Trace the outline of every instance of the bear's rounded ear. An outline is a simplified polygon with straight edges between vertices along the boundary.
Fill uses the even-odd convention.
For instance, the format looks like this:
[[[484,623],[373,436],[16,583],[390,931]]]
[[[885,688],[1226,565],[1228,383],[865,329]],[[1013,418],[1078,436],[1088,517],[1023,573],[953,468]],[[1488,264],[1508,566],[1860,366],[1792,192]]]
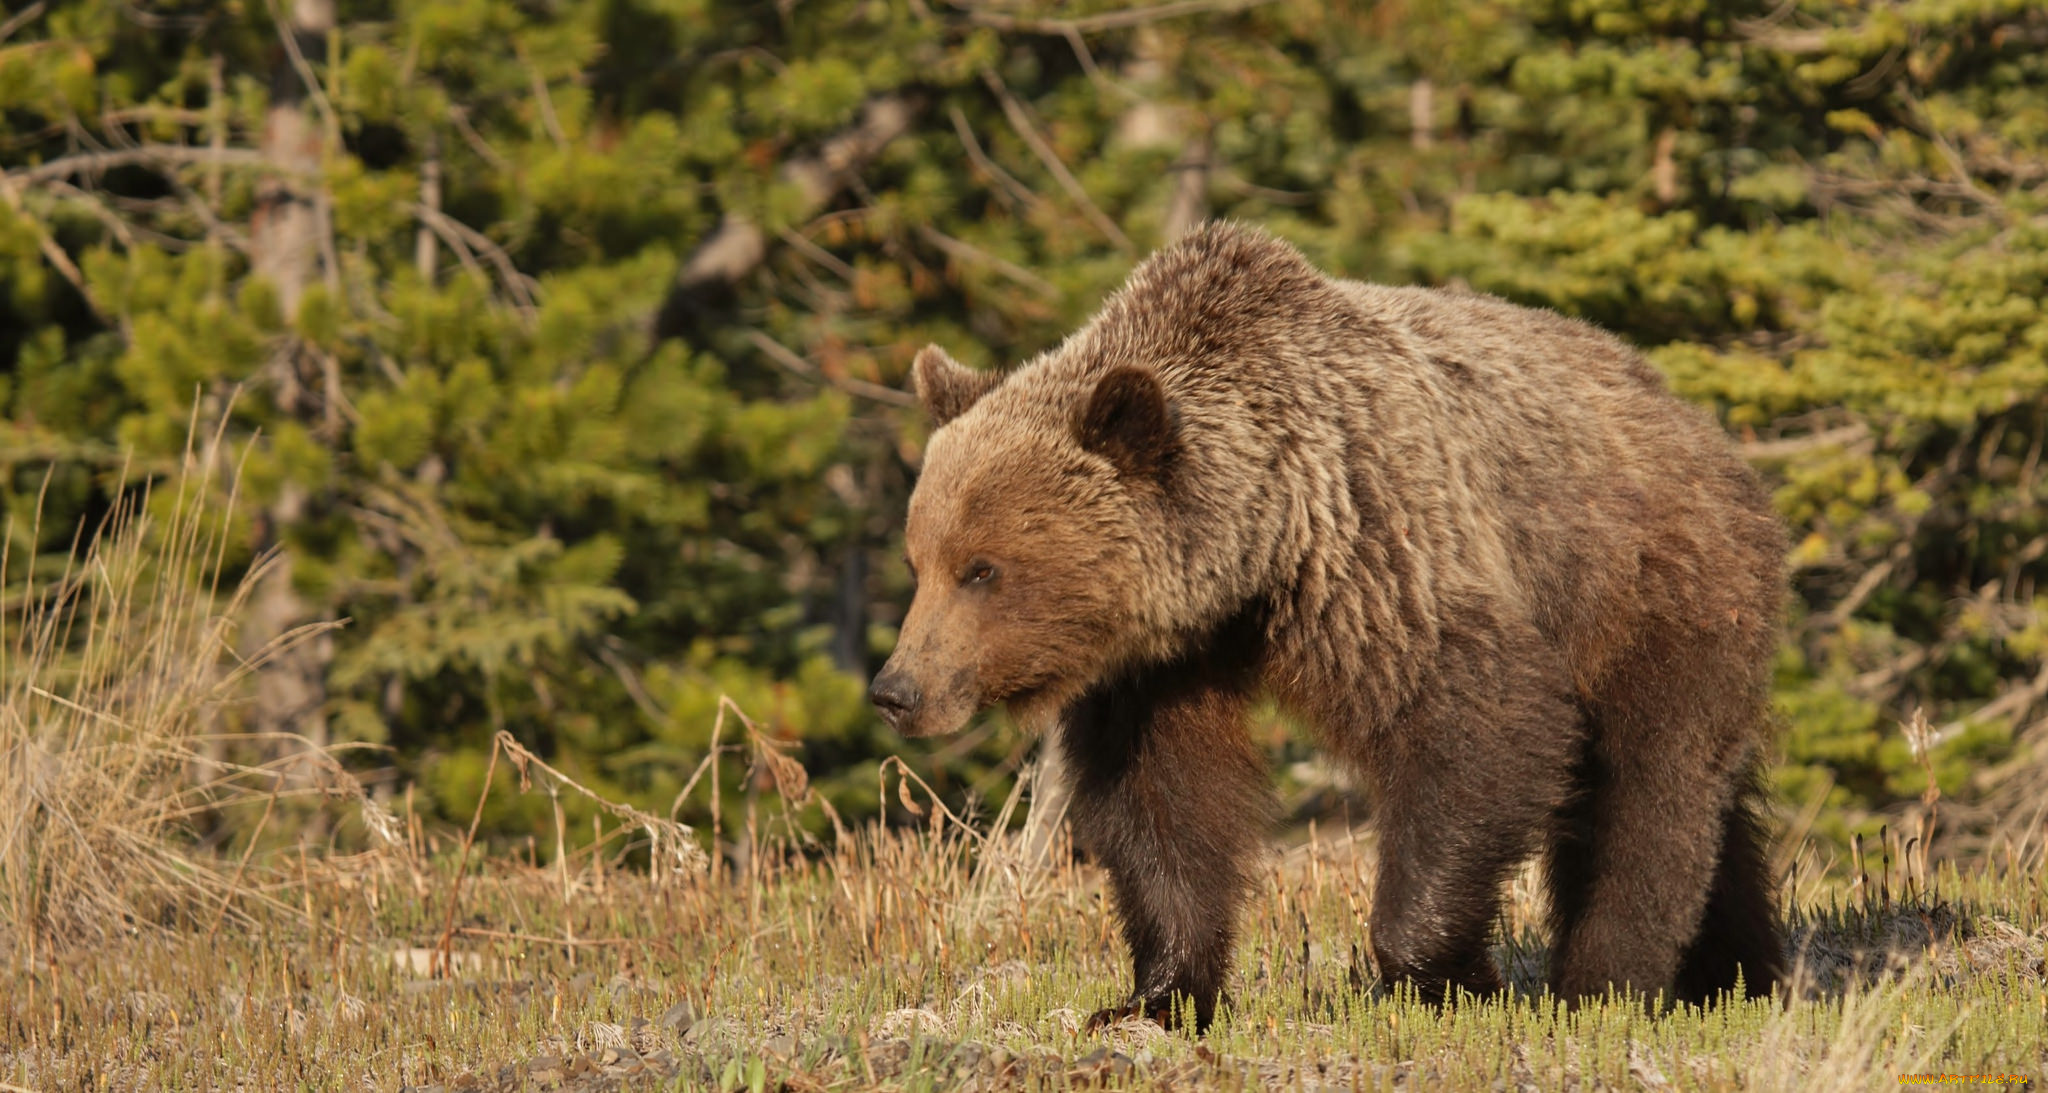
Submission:
[[[934,343],[920,351],[913,362],[912,373],[916,393],[934,428],[945,424],[963,413],[1001,381],[1001,373],[975,371],[960,364]]]
[[[1158,379],[1150,372],[1127,366],[1108,371],[1098,382],[1074,428],[1076,438],[1085,449],[1105,457],[1125,476],[1153,476],[1166,468],[1177,446],[1176,423]]]

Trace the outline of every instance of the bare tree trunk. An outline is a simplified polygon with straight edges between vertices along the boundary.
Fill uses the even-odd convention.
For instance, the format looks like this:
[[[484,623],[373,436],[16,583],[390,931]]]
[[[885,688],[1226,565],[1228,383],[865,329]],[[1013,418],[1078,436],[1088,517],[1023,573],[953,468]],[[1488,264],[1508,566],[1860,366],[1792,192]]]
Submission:
[[[220,214],[222,194],[222,169],[219,161],[225,152],[227,145],[229,104],[226,97],[223,55],[215,52],[210,59],[209,70],[208,127],[209,148],[214,157],[205,174],[205,193],[208,206],[216,217]]]
[[[1174,183],[1161,224],[1161,244],[1171,243],[1209,216],[1208,191],[1215,152],[1207,121],[1158,100],[1152,93],[1173,78],[1178,62],[1165,53],[1169,47],[1161,36],[1148,30],[1137,37],[1135,53],[1121,68],[1118,82],[1137,98],[1119,119],[1113,141],[1131,147],[1181,148],[1171,171]]]
[[[857,472],[852,464],[839,464],[827,470],[823,481],[853,515],[836,572],[834,600],[828,614],[833,633],[831,646],[834,662],[844,671],[865,677],[869,669],[867,648],[870,554],[877,534],[886,535],[887,524],[875,512],[875,500],[880,494],[881,466],[873,460]]]
[[[309,109],[307,88],[288,51],[273,66],[270,104],[260,147],[265,159],[288,169],[267,173],[259,185],[250,235],[253,272],[268,279],[276,290],[285,316],[295,316],[300,299],[319,271],[321,217],[307,179],[316,176],[322,161],[322,131]],[[334,24],[334,0],[294,0],[289,25],[279,31],[295,38],[293,44],[302,54],[307,46],[321,41]]]
[[[1169,204],[1162,232],[1164,242],[1170,243],[1204,220],[1208,214],[1208,186],[1213,150],[1209,137],[1205,134],[1192,142],[1174,166],[1177,176],[1175,192]]]
[[[252,712],[255,732],[287,734],[276,738],[273,750],[282,755],[325,748],[329,741],[325,704],[325,671],[332,657],[332,639],[323,634],[284,649],[266,661],[255,674],[255,698]],[[291,559],[287,554],[264,580],[251,599],[244,628],[243,655],[248,656],[297,627],[332,616],[330,611],[307,604],[293,585]],[[304,490],[289,484],[265,514],[269,525],[265,536],[274,544],[285,528],[302,518],[306,499]],[[306,785],[318,781],[322,767],[319,763],[297,764],[287,776],[294,785]]]
[[[442,201],[442,167],[438,133],[430,129],[424,150],[421,172],[421,206],[434,213],[440,213]],[[415,262],[417,270],[424,283],[431,285],[435,282],[437,261],[437,238],[425,217],[417,228],[415,247]]]
[[[855,533],[850,536],[837,577],[835,602],[832,614],[833,633],[832,650],[835,663],[844,671],[865,677],[869,669],[866,634],[868,563],[868,546],[855,521]]]
[[[1677,133],[1675,129],[1667,127],[1659,133],[1654,150],[1652,170],[1652,180],[1656,197],[1661,204],[1669,205],[1676,201],[1679,195],[1677,167],[1675,160]]]
[[[1052,866],[1052,855],[1065,824],[1071,799],[1071,781],[1058,735],[1062,728],[1055,726],[1041,733],[1038,756],[1028,768],[1029,809],[1022,834],[1022,857],[1020,868],[1027,873],[1036,873]]]
[[[1409,107],[1411,126],[1411,145],[1417,150],[1427,150],[1434,145],[1434,91],[1432,82],[1426,78],[1414,80],[1410,89]]]
[[[326,141],[320,124],[311,112],[313,89],[301,67],[335,25],[334,0],[293,0],[287,25],[279,28],[283,47],[272,72],[270,105],[260,148],[266,159],[289,169],[268,174],[260,186],[249,238],[253,272],[272,283],[287,321],[294,317],[307,289],[321,276],[327,225],[316,183]],[[252,727],[258,732],[280,734],[272,745],[280,755],[325,747],[328,741],[324,678],[332,653],[332,641],[324,636],[289,647],[267,661],[256,674]],[[253,595],[242,638],[244,656],[250,655],[295,628],[332,614],[305,603],[293,584],[293,567],[287,554]],[[278,406],[286,414],[311,412],[308,389],[299,376],[305,355],[301,346],[289,338],[274,368]],[[301,488],[288,484],[265,514],[264,548],[276,547],[286,529],[304,517],[308,499]],[[288,772],[288,780],[301,785],[317,780],[321,766],[302,762]]]

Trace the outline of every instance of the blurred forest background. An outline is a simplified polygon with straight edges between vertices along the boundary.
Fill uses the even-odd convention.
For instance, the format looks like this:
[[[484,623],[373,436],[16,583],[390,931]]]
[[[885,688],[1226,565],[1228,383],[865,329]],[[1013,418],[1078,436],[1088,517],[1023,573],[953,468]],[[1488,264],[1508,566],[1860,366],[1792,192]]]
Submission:
[[[1151,249],[1208,215],[1262,223],[1340,274],[1397,283],[1458,284],[1593,320],[1643,347],[1681,393],[1716,412],[1772,483],[1794,535],[1796,596],[1779,673],[1785,803],[1833,838],[1870,830],[1937,780],[1947,824],[1969,834],[2048,799],[2048,559],[2048,313],[2048,8],[2022,0],[1609,0],[1052,2],[1048,0],[42,0],[0,8],[0,483],[7,518],[5,610],[21,613],[72,546],[121,497],[202,464],[186,438],[225,438],[213,486],[225,495],[240,461],[229,576],[275,548],[287,559],[256,588],[230,657],[310,622],[349,620],[266,664],[226,727],[340,745],[375,790],[466,824],[499,728],[604,794],[663,813],[706,751],[722,693],[793,749],[844,817],[878,814],[877,763],[901,751],[950,799],[1002,800],[1031,743],[993,717],[954,740],[906,745],[867,708],[863,690],[910,598],[899,528],[926,428],[904,391],[911,355],[932,340],[976,366],[1005,367],[1057,342]],[[1278,721],[1263,725],[1297,817],[1332,809],[1343,788]],[[553,846],[550,802],[496,794],[485,830]],[[767,782],[725,765],[726,831]]]

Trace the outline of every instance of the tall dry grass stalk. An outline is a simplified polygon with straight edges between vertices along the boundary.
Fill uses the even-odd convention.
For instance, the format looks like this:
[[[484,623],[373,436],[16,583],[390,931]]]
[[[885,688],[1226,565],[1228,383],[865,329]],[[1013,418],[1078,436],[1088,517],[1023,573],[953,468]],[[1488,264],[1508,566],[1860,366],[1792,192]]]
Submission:
[[[245,882],[247,857],[230,861],[202,849],[194,835],[200,822],[217,822],[223,809],[255,803],[267,817],[278,796],[342,793],[359,799],[372,832],[396,838],[396,826],[327,753],[298,738],[260,740],[224,731],[223,714],[261,663],[333,624],[315,624],[286,633],[248,658],[234,655],[236,619],[276,557],[258,558],[231,590],[220,589],[240,466],[226,471],[218,433],[199,454],[188,448],[181,471],[124,492],[96,527],[79,528],[64,559],[21,558],[0,545],[0,587],[9,590],[0,621],[0,935],[26,946],[87,942],[170,925],[252,918],[280,904]],[[41,499],[27,539],[40,539]],[[317,781],[301,776],[309,768],[323,772]],[[6,544],[17,542],[11,515]]]

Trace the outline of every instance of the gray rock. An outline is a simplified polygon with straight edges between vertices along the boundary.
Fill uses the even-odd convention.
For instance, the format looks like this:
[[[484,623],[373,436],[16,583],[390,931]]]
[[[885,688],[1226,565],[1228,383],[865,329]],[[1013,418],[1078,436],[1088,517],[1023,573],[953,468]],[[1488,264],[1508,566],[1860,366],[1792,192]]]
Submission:
[[[677,1002],[662,1015],[658,1023],[663,1027],[679,1033],[686,1031],[696,1022],[697,1016],[691,1004],[686,999]]]
[[[531,1080],[544,1083],[558,1082],[566,1076],[564,1060],[560,1056],[552,1055],[542,1055],[536,1057],[527,1064],[526,1073]]]

